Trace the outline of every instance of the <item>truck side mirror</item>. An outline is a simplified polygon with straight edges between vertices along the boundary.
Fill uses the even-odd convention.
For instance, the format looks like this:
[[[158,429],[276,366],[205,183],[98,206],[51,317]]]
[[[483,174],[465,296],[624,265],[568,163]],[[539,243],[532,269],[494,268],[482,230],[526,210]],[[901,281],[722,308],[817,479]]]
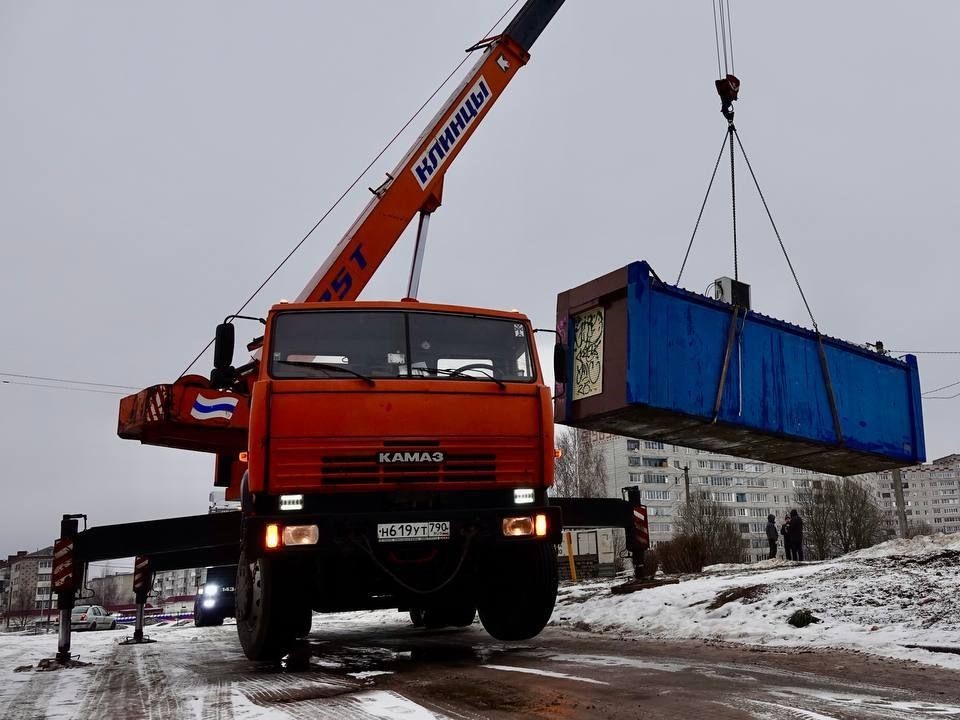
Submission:
[[[555,382],[562,384],[568,383],[567,370],[567,357],[565,348],[559,342],[555,344],[554,352],[554,370]]]
[[[217,326],[215,336],[213,365],[216,370],[221,371],[226,370],[232,367],[235,342],[235,329],[233,323],[222,323]]]

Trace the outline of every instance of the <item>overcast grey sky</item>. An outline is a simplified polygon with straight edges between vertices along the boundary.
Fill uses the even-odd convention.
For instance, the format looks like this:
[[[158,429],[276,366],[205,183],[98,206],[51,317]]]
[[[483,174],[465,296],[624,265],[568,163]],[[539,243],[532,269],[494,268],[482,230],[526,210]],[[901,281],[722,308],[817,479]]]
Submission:
[[[6,311],[1,371],[138,386],[172,381],[211,335],[214,325],[251,292],[509,3],[504,0],[454,3],[450,0],[154,3],[114,1],[0,3],[0,302]],[[556,293],[636,259],[647,259],[664,278],[674,279],[725,127],[713,87],[716,65],[710,2],[568,1],[534,47],[532,57],[448,173],[443,208],[434,216],[421,290],[422,299],[523,310],[540,325],[553,326]],[[871,0],[791,3],[734,0],[735,68],[743,83],[736,122],[823,331],[858,343],[882,339],[891,349],[960,349],[956,287],[960,102],[956,93],[960,4],[948,0],[908,3]],[[117,396],[0,384],[4,500],[0,504],[0,555],[49,544],[62,512],[87,512],[94,524],[203,512],[211,484],[212,458],[116,439]],[[740,275],[753,285],[754,308],[769,315],[810,324],[745,174],[739,198]],[[367,200],[367,185],[377,185],[414,137],[401,140],[250,308],[258,314],[278,298],[294,298]],[[697,290],[732,270],[728,182],[722,173],[683,284]],[[958,450],[959,399],[925,402],[928,457]],[[398,298],[404,291],[411,248],[409,231],[364,296]],[[931,388],[960,379],[960,356],[921,357],[922,385]]]

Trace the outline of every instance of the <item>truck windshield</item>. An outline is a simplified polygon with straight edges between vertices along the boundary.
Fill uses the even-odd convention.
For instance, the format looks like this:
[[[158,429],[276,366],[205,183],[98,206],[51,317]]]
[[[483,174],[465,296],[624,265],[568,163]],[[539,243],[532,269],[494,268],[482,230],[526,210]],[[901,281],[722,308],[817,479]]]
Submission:
[[[275,378],[345,379],[354,374],[369,378],[433,378],[441,380],[498,380],[502,382],[532,382],[536,376],[526,325],[507,319],[425,312],[379,311],[298,311],[278,314],[274,322],[270,358],[270,375]]]

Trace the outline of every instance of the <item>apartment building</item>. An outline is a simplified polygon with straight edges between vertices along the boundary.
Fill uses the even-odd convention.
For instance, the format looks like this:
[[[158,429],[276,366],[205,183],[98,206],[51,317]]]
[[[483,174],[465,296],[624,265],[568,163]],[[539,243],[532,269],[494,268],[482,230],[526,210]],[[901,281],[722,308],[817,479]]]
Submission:
[[[960,454],[952,454],[926,464],[903,469],[901,473],[905,508],[908,524],[915,525],[928,525],[936,532],[951,533],[960,531]],[[893,534],[899,534],[899,527],[896,518],[896,509],[892,473],[885,472],[877,474],[879,501],[886,512],[888,526]]]
[[[6,601],[4,608],[8,627],[12,616],[22,617],[35,615],[44,610],[51,608],[51,580],[53,548],[52,546],[33,552],[21,551],[7,558],[8,574]]]
[[[654,545],[673,537],[675,530],[675,513],[686,497],[686,472],[690,492],[705,493],[728,509],[729,515],[741,531],[750,561],[766,559],[769,549],[766,533],[767,515],[774,514],[779,524],[790,510],[798,506],[797,494],[816,487],[833,476],[786,466],[756,461],[705,451],[696,450],[657,441],[641,440],[597,433],[593,435],[602,450],[606,469],[608,496],[620,498],[622,487],[639,485],[647,509],[651,541]],[[861,476],[861,481],[871,485],[879,493],[874,476]]]
[[[206,568],[191,568],[177,570],[161,571],[154,574],[153,590],[158,593],[161,600],[166,598],[196,595],[198,588],[205,583],[206,575]]]
[[[9,576],[10,570],[9,561],[5,560],[0,560],[0,611],[4,610],[7,606],[8,602],[9,586]]]

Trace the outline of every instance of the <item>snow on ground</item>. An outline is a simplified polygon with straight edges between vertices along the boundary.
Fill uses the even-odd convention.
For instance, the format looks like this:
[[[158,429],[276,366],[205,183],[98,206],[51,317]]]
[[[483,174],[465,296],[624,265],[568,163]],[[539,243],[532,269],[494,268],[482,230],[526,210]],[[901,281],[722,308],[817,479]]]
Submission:
[[[111,631],[73,633],[71,653],[88,666],[44,672],[35,669],[40,660],[56,655],[57,633],[0,633],[0,717],[39,717],[60,720],[88,717],[155,716],[194,718],[231,717],[235,720],[268,720],[291,717],[281,707],[306,693],[344,695],[326,700],[330,712],[322,718],[406,718],[410,720],[429,720],[438,716],[395,692],[360,689],[374,677],[393,673],[374,669],[382,656],[371,651],[366,658],[362,648],[349,649],[349,656],[312,663],[319,673],[302,675],[264,674],[262,679],[242,655],[234,626],[195,628],[191,622],[148,625],[144,632],[159,642],[135,648],[119,648],[117,643],[132,634],[130,626]],[[355,623],[372,626],[409,625],[409,615],[392,610],[314,615],[314,633]],[[237,667],[239,675],[211,685],[198,679],[196,667]],[[133,700],[123,694],[131,689],[121,678],[146,691],[132,693]],[[115,703],[133,703],[119,714]],[[349,666],[361,668],[358,672],[343,673],[349,659]],[[23,665],[33,668],[26,672],[12,672]],[[324,674],[328,668],[337,674]]]
[[[960,648],[960,533],[895,540],[823,563],[793,563],[776,559],[750,565],[717,565],[705,568],[704,573],[686,577],[679,583],[622,595],[612,595],[609,590],[614,581],[598,581],[562,586],[551,623],[558,626],[639,637],[701,639],[789,647],[835,647],[960,669],[960,655],[907,647],[908,645]],[[786,623],[793,611],[807,609],[823,622],[798,629]],[[720,592],[742,590],[746,597],[719,604]]]

